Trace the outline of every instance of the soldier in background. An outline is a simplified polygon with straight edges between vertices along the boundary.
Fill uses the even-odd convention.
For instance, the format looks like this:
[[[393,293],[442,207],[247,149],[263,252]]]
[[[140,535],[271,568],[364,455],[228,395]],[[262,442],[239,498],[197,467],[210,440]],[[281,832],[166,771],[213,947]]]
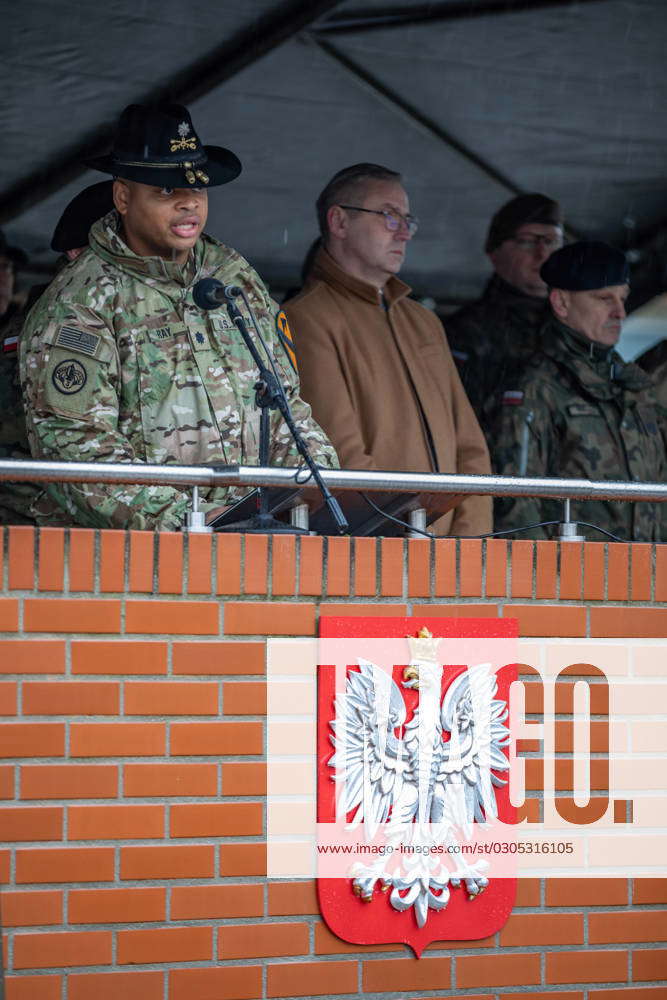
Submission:
[[[466,392],[484,430],[492,420],[498,393],[507,375],[530,356],[537,346],[537,335],[547,315],[547,288],[540,275],[540,268],[552,252],[563,243],[562,214],[558,203],[539,193],[519,195],[503,205],[491,220],[485,246],[485,250],[495,270],[479,300],[464,307],[444,320],[448,340]]]
[[[89,250],[57,277],[32,311],[21,338],[21,373],[31,449],[37,459],[188,464],[250,464],[258,459],[259,415],[254,404],[255,366],[224,308],[203,312],[193,303],[192,286],[208,276],[243,288],[267,342],[276,342],[277,311],[259,277],[240,255],[203,232],[208,210],[208,188],[235,180],[242,166],[230,150],[201,144],[186,108],[176,105],[154,108],[131,105],[121,115],[112,152],[87,164],[112,175],[115,210],[91,227]],[[48,484],[36,514],[46,524],[57,510],[74,522],[93,527],[175,530],[183,526],[191,493],[169,486],[120,486],[113,484]],[[298,394],[298,382],[283,354],[276,363],[297,423],[321,465],[336,465],[335,453]],[[298,464],[299,458],[288,429],[277,412],[271,419],[271,461],[281,464]],[[235,495],[223,488],[203,492],[203,508],[211,520]]]
[[[629,268],[624,254],[603,242],[579,242],[560,249],[542,266],[541,273],[550,290],[551,315],[540,334],[540,348],[516,380],[506,378],[500,425],[490,442],[494,468],[500,475],[664,482],[667,469],[665,442],[661,430],[663,415],[656,401],[652,380],[636,365],[624,362],[614,348],[619,337],[629,288]],[[626,541],[661,542],[661,504],[595,500],[572,502],[572,520],[592,523]],[[562,520],[562,501],[537,498],[507,498],[496,503],[496,529],[517,529],[535,522]],[[520,537],[547,538],[556,536],[557,528],[538,527]],[[601,541],[601,534],[584,527],[586,537]]]

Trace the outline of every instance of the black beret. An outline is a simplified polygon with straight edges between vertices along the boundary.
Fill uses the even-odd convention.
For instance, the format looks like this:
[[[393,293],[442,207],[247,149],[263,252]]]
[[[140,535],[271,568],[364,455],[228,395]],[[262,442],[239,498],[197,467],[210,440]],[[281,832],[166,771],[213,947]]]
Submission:
[[[561,209],[557,202],[540,193],[529,193],[515,197],[503,205],[492,218],[489,229],[485,246],[486,253],[490,253],[508,239],[514,236],[520,226],[530,223],[558,226],[562,226],[563,220]]]
[[[575,291],[582,291],[620,285],[629,283],[629,266],[624,253],[608,244],[600,241],[580,241],[566,246],[554,252],[541,267],[540,274],[545,283],[551,288]]]
[[[51,243],[51,249],[60,253],[88,246],[88,232],[94,223],[113,209],[113,181],[109,180],[91,185],[82,190],[68,203],[55,228]]]

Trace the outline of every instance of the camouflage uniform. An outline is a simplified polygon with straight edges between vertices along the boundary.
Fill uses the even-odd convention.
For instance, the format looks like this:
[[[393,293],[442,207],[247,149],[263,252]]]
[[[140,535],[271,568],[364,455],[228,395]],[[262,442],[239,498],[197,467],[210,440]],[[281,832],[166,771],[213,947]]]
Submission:
[[[517,365],[526,361],[538,347],[538,333],[546,317],[546,300],[527,296],[495,275],[489,281],[481,298],[448,317],[443,317],[447,338],[465,390],[484,430],[492,431],[497,417],[497,403],[508,376],[515,373]]]
[[[26,430],[18,367],[18,342],[25,314],[14,306],[0,321],[0,459],[31,459]],[[29,513],[31,504],[40,491],[30,483],[13,483],[0,481],[0,524],[33,524],[34,520]]]
[[[260,414],[254,405],[255,365],[224,308],[203,312],[192,303],[192,284],[206,276],[243,287],[268,345],[276,344],[275,307],[257,274],[239,254],[206,235],[199,239],[184,268],[159,258],[138,257],[121,240],[115,211],[92,226],[89,250],[56,278],[31,312],[21,338],[21,373],[31,451],[36,458],[63,460],[189,464],[257,464]],[[40,505],[39,520],[51,524],[49,510],[64,509],[73,522],[94,527],[174,530],[182,526],[190,501],[190,493],[170,486],[126,486],[114,484],[48,484],[48,503]],[[310,416],[310,409],[298,396],[298,381],[281,351],[276,363],[297,423],[319,463],[335,466],[335,452]],[[271,463],[297,466],[300,460],[283,418],[276,412],[271,415]],[[202,491],[203,510],[229,503],[240,494],[226,487]]]
[[[663,415],[656,401],[652,380],[634,364],[626,364],[615,351],[603,348],[551,318],[542,330],[542,348],[526,366],[517,381],[506,381],[500,425],[491,443],[491,455],[495,470],[502,475],[664,482],[667,471],[665,444],[660,428]],[[625,540],[660,541],[664,504],[609,501],[572,501],[572,519],[594,523]],[[510,498],[496,501],[496,531],[543,521],[562,519],[563,501],[535,498]],[[522,532],[518,537],[547,538],[557,536],[557,527]],[[592,540],[604,540],[600,533],[584,528],[581,533]]]
[[[667,340],[663,339],[659,343],[636,359],[636,364],[649,373],[654,381],[656,396],[660,404],[667,414]]]

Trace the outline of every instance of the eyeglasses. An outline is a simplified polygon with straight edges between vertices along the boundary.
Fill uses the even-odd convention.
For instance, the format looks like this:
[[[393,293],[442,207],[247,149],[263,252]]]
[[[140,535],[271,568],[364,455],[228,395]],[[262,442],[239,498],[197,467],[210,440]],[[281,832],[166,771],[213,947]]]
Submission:
[[[391,232],[398,232],[404,227],[407,229],[410,236],[414,236],[418,229],[419,221],[417,218],[411,215],[404,215],[392,210],[373,210],[355,206],[341,204],[340,207],[346,210],[351,210],[384,216],[385,228]]]
[[[562,247],[563,241],[561,237],[554,237],[538,235],[533,236],[513,237],[511,239],[520,250],[529,251],[535,250],[538,246],[542,246],[549,251],[553,251]]]

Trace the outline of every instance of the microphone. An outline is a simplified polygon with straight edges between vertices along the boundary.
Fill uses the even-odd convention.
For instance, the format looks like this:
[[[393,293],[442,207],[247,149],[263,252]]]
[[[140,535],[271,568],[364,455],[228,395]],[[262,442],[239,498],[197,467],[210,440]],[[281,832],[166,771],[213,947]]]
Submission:
[[[236,285],[224,285],[219,280],[212,278],[205,278],[195,283],[192,290],[193,300],[198,307],[205,310],[210,310],[218,307],[233,298],[242,295],[242,289]]]

